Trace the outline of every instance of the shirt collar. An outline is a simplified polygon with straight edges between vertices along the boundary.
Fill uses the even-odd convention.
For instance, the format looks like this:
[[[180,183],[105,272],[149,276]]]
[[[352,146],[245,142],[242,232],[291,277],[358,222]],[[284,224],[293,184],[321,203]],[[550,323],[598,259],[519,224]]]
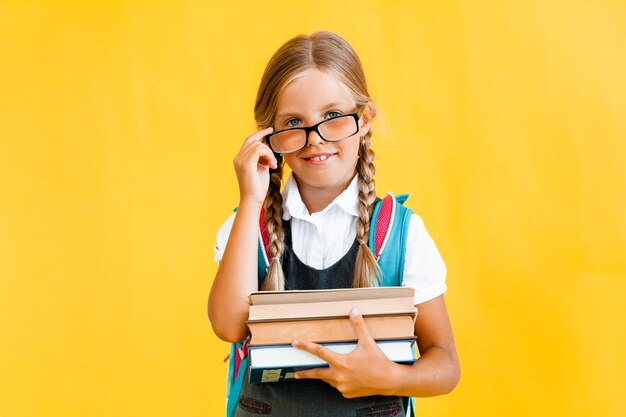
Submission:
[[[303,202],[293,173],[291,173],[285,185],[283,193],[283,219],[288,220],[292,217],[300,219],[309,219],[311,216]],[[358,176],[356,174],[346,189],[339,195],[323,210],[319,214],[324,213],[334,206],[337,206],[348,214],[357,217],[359,216],[358,209],[359,200],[358,197]]]

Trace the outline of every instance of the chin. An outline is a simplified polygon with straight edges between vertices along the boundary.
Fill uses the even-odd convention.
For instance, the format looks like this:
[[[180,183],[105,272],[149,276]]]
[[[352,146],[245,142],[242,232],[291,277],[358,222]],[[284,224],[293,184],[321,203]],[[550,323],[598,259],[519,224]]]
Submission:
[[[310,176],[295,176],[298,180],[299,185],[303,183],[310,187],[319,188],[321,189],[326,188],[331,188],[340,187],[345,188],[350,182],[353,177],[352,176],[348,177],[344,180],[338,181],[337,176],[329,172],[318,175]]]

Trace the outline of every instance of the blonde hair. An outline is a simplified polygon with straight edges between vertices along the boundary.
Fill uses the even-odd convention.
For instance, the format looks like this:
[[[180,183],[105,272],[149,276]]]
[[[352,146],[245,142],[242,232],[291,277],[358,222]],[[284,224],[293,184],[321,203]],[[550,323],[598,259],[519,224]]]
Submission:
[[[376,111],[368,92],[364,74],[360,60],[353,49],[342,37],[330,32],[320,31],[309,35],[296,36],[279,48],[269,61],[262,78],[256,99],[254,112],[257,125],[260,129],[272,126],[276,115],[279,94],[284,87],[296,77],[307,71],[316,69],[335,77],[349,89],[358,107],[369,105],[372,117],[376,116]],[[356,260],[353,287],[368,287],[377,285],[380,277],[380,270],[373,254],[368,246],[370,220],[376,200],[374,174],[374,153],[370,146],[371,132],[367,132],[361,139],[359,147],[359,158],[355,169],[358,176],[359,200],[359,217],[357,223],[357,238],[359,245]],[[284,251],[284,231],[282,227],[283,204],[281,190],[283,162],[279,155],[278,168],[270,171],[270,183],[265,202],[265,220],[270,243],[269,248],[271,261],[261,290],[284,290],[285,284],[280,258]]]

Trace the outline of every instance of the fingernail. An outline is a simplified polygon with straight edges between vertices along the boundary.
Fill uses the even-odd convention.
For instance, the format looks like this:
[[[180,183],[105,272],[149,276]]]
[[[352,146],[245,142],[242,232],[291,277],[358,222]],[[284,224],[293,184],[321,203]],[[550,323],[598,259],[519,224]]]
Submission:
[[[297,373],[294,373],[294,379],[299,379],[300,377],[301,376]]]
[[[360,314],[359,310],[356,308],[352,308],[351,312],[350,314],[354,317],[358,317]]]
[[[301,343],[297,340],[293,340],[292,342],[292,346],[296,347],[296,346],[300,344]]]

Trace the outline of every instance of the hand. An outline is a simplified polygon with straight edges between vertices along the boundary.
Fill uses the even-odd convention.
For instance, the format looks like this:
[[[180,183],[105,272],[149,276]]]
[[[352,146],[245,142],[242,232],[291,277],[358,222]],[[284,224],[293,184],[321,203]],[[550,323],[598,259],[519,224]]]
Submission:
[[[248,201],[255,204],[261,205],[265,199],[269,185],[269,168],[277,169],[277,161],[272,151],[262,140],[267,135],[273,131],[272,126],[263,130],[256,132],[245,140],[239,152],[235,157],[233,161],[238,180],[240,192],[240,205]]]
[[[372,395],[390,395],[394,384],[393,378],[394,370],[397,365],[387,358],[370,335],[364,320],[356,308],[352,308],[350,318],[358,337],[358,344],[353,352],[346,354],[340,354],[332,351],[321,345],[311,342],[294,340],[291,344],[295,347],[309,352],[328,362],[330,366],[326,368],[317,368],[296,372],[295,376],[297,379],[306,378],[321,379],[340,391],[344,397],[351,398]]]

